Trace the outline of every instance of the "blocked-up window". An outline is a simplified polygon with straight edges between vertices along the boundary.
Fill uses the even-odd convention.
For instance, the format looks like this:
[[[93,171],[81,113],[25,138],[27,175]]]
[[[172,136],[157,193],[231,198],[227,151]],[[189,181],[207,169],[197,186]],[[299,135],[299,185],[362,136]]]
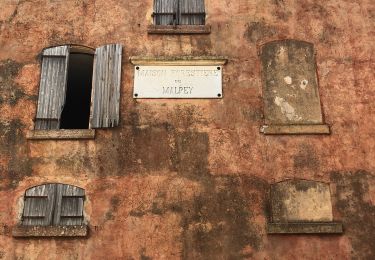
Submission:
[[[270,200],[271,212],[270,221],[267,226],[267,232],[270,234],[275,234],[292,233],[296,234],[317,233],[343,233],[342,223],[333,220],[333,214],[331,198],[330,184],[311,180],[293,179],[287,180],[277,183],[271,185],[270,196]]]
[[[154,21],[154,25],[205,25],[205,9],[204,0],[154,0],[154,11],[153,15]]]
[[[260,131],[266,134],[301,134],[305,133],[316,134],[329,134],[329,127],[324,122],[319,93],[314,48],[313,44],[308,42],[293,40],[281,40],[267,43],[262,46],[261,53],[263,89],[265,124]]]
[[[78,46],[67,45],[48,48],[42,52],[42,65],[38,103],[35,125],[35,130],[77,129],[100,128],[104,128],[117,126],[119,121],[119,113],[121,70],[122,48],[121,44],[112,44],[100,47],[95,50]]]
[[[46,184],[38,186],[26,190],[24,200],[24,206],[22,218],[22,225],[27,226],[77,226],[82,225],[84,220],[83,209],[85,194],[84,189],[70,185],[62,184]]]

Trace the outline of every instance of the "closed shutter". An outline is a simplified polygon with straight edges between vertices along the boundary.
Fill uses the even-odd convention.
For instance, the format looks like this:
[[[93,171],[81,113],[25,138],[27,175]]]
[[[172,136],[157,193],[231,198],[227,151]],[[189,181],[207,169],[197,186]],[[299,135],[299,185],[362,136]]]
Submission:
[[[68,46],[51,47],[44,50],[42,56],[42,67],[40,81],[39,95],[37,112],[35,125],[35,129],[59,129],[59,126],[61,114],[65,101],[67,77],[69,54],[69,50]]]
[[[105,128],[117,126],[119,122],[120,89],[121,77],[122,46],[119,44],[112,44],[97,48],[95,54],[93,74],[93,81],[92,96],[90,120],[90,128]]]
[[[25,194],[24,206],[22,222],[23,225],[31,226],[64,225],[83,225],[83,207],[85,194],[84,189],[70,185],[62,184],[45,184],[28,189]]]
[[[157,25],[169,25],[178,24],[177,17],[178,1],[180,0],[155,0],[154,3],[154,24]]]
[[[78,187],[62,184],[56,184],[56,202],[53,222],[55,226],[56,225],[83,225],[83,212],[84,194],[84,190]]]
[[[24,208],[23,213],[22,224],[29,226],[46,226],[52,224],[53,212],[55,201],[55,184],[47,184],[39,186],[28,189],[25,193]]]
[[[205,23],[205,11],[204,0],[178,0],[180,1],[179,8],[179,24],[184,25],[204,25]]]

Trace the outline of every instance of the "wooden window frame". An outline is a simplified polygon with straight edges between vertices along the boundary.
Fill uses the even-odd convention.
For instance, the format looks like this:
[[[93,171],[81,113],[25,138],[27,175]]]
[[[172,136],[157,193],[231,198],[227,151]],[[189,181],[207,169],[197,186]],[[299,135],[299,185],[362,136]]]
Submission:
[[[182,12],[180,7],[181,3],[181,0],[176,0],[176,6],[169,9],[175,9],[171,12],[159,12],[155,9],[157,9],[156,4],[158,0],[154,0],[154,11],[152,14],[153,21],[153,25],[150,25],[147,30],[149,34],[209,34],[211,31],[211,27],[208,25],[206,25],[206,13],[205,9],[198,12]],[[198,24],[188,24],[181,22],[183,16],[199,16],[203,17],[203,22]],[[173,16],[173,20],[172,24],[157,24],[157,17],[163,15],[169,15]],[[204,0],[203,0],[203,6],[205,6]]]
[[[24,204],[21,223],[14,228],[12,233],[14,237],[83,237],[88,235],[88,228],[85,223],[84,212],[85,190],[81,188],[67,184],[55,183],[48,183],[29,188],[25,191],[24,200]],[[64,200],[74,198],[78,200],[71,204],[70,212],[63,212],[66,207]],[[42,199],[46,201],[42,204],[35,204],[31,201],[25,202],[29,199]],[[38,207],[36,211],[34,207]]]
[[[62,48],[66,48],[65,53],[67,63],[69,54],[89,54],[94,56],[93,75],[90,115],[88,129],[60,129],[59,123],[43,124],[43,120],[51,122],[55,120],[60,120],[61,116],[56,110],[60,111],[61,105],[52,105],[50,101],[46,102],[42,95],[44,93],[41,89],[43,84],[43,88],[46,93],[56,93],[54,92],[47,92],[54,89],[56,83],[47,84],[44,77],[50,77],[52,72],[46,72],[40,76],[40,86],[37,113],[34,126],[36,128],[27,132],[27,139],[36,140],[63,140],[86,139],[95,139],[95,128],[109,128],[118,126],[119,122],[120,90],[121,82],[122,44],[110,44],[99,47],[95,49],[89,47],[77,45],[67,45],[53,46],[44,49],[42,53],[42,63],[43,65],[43,57],[60,57],[58,51],[62,52]],[[116,72],[103,80],[102,74],[107,75],[105,70],[110,70]],[[66,94],[60,93],[57,99],[61,104],[65,104],[61,100],[61,96]],[[65,69],[66,76],[60,78],[66,82],[68,70]],[[107,99],[113,100],[116,102],[108,102]],[[59,83],[60,87],[58,91],[64,87]],[[42,74],[45,69],[42,64]],[[64,72],[60,71],[58,75]]]

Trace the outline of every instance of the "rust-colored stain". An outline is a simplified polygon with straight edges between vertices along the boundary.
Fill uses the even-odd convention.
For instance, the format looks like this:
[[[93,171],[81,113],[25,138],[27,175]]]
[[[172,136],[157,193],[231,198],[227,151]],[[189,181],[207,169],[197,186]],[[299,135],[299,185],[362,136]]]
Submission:
[[[374,13],[373,0],[325,1],[254,0],[222,1],[206,0],[207,24],[211,26],[211,34],[183,35],[152,35],[147,33],[148,26],[152,24],[153,1],[118,1],[114,0],[78,1],[0,1],[0,259],[302,259],[374,259],[375,152],[374,59]],[[112,129],[97,129],[94,140],[26,140],[27,131],[34,129],[40,73],[40,53],[46,47],[70,43],[94,47],[117,42],[123,45],[120,115],[120,125]],[[228,64],[223,67],[223,100],[136,100],[132,99],[134,67],[128,62],[130,56],[228,56]],[[332,218],[343,223],[344,233],[340,235],[268,235],[265,230],[271,216],[269,192],[270,185],[288,179],[302,179],[328,183],[331,191]],[[55,182],[69,184],[85,189],[84,215],[89,227],[88,237],[83,238],[13,238],[12,229],[20,223],[25,190],[33,186]],[[264,90],[262,46],[280,41],[291,48],[291,56],[296,50],[306,56],[307,62],[299,66],[294,64],[290,74],[280,74],[277,66],[270,68],[270,75],[277,75],[283,95],[275,102],[275,97],[270,101],[278,109],[273,115],[278,122],[289,122],[300,118],[303,123],[323,122],[331,127],[331,135],[266,136],[259,133],[259,127],[265,123],[263,98],[268,99]],[[303,104],[290,102],[288,95],[308,93]],[[285,102],[294,107],[295,114],[282,113],[281,107]],[[302,72],[308,71],[307,86],[303,85]],[[317,87],[319,92],[305,92],[313,89],[310,84]],[[303,46],[294,43],[308,42]],[[296,89],[290,88],[297,81]]]

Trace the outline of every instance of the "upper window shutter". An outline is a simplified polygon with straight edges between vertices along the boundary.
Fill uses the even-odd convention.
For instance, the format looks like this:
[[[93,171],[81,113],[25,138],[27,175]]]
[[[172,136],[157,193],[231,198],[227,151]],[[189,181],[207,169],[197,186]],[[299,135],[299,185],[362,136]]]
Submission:
[[[55,210],[53,218],[53,225],[83,225],[83,212],[84,196],[85,194],[84,189],[70,185],[62,184],[56,184],[56,201]]]
[[[204,0],[179,0],[179,24],[184,25],[204,25],[205,23],[205,11]]]
[[[65,101],[67,77],[69,54],[69,46],[59,46],[57,47],[52,47],[44,50],[42,56],[42,67],[40,81],[39,95],[37,112],[35,125],[35,129],[59,129],[59,126],[61,114]]]
[[[123,45],[118,44],[112,44],[97,48],[95,53],[93,75],[92,100],[91,104],[90,125],[91,128],[105,128],[117,126],[119,122],[120,89],[121,77],[122,46]]]
[[[41,226],[52,225],[53,212],[55,200],[55,184],[45,184],[28,189],[25,193],[24,206],[22,222],[23,225]]]
[[[177,18],[178,0],[155,0],[154,3],[154,24],[157,25],[172,25],[176,22],[178,24],[177,20],[175,21]]]

